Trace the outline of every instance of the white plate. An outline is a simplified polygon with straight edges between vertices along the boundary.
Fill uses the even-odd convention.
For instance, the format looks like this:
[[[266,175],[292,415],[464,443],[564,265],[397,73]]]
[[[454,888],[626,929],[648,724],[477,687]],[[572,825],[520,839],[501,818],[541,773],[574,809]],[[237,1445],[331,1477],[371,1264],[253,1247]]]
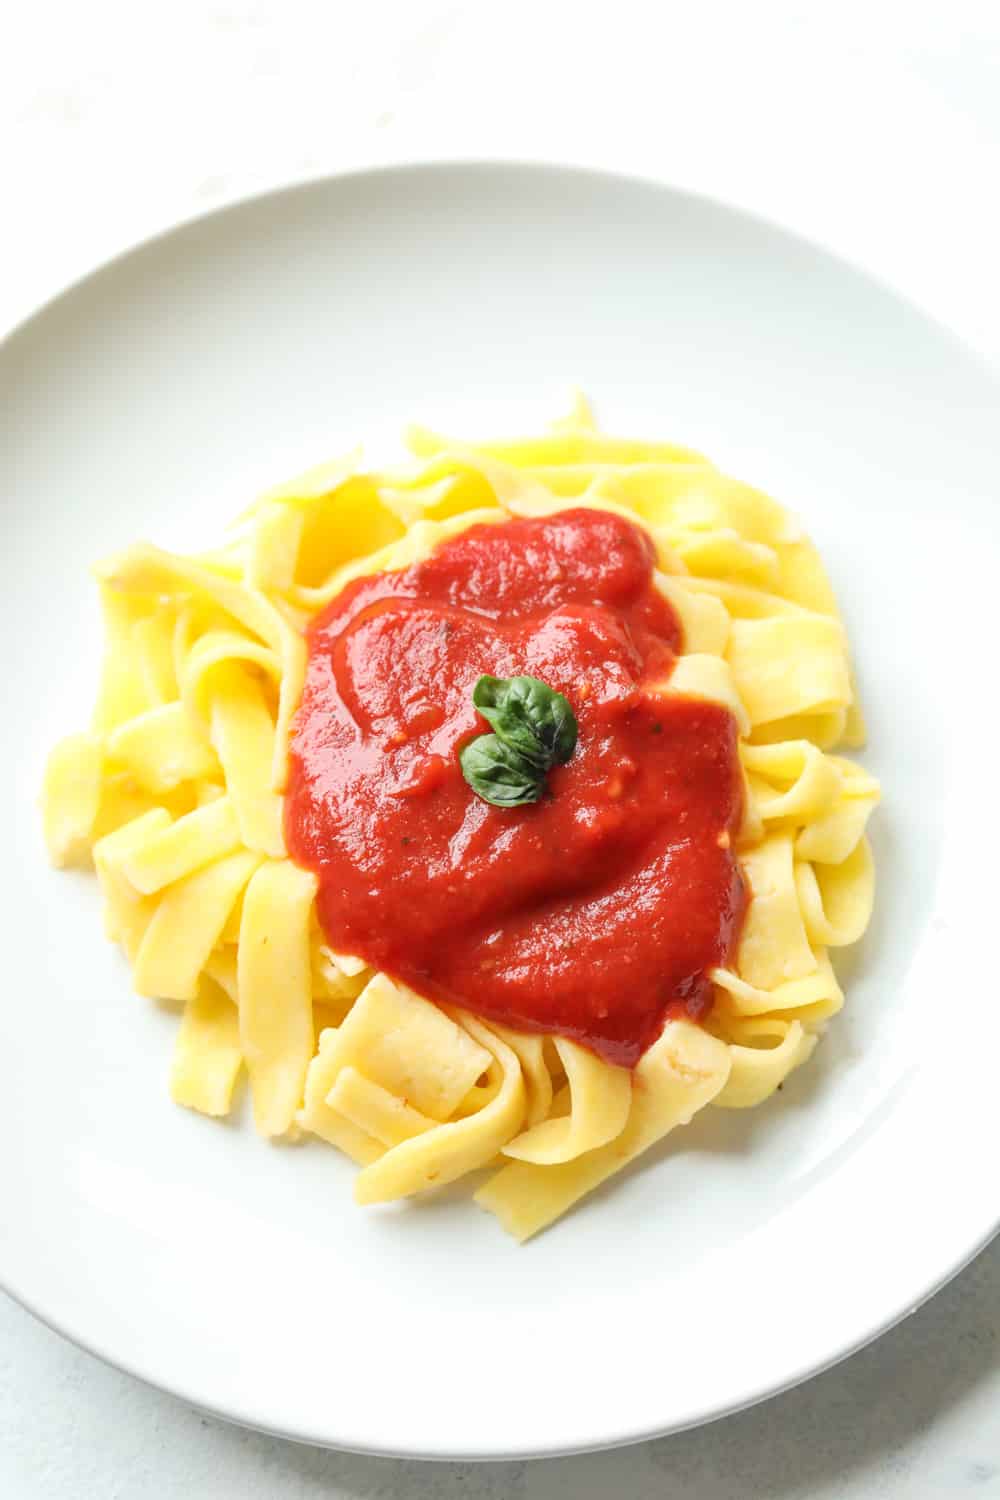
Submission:
[[[4,527],[0,621],[7,703],[2,776],[11,790],[3,871],[5,997],[0,1013],[3,1285],[50,1324],[122,1367],[235,1420],[321,1443],[424,1457],[511,1457],[621,1443],[706,1420],[801,1379],[873,1337],[952,1275],[997,1228],[995,901],[997,695],[993,660],[997,583],[998,382],[943,331],[838,261],[767,225],[653,185],[571,171],[495,165],[399,169],[298,186],[183,226],[93,274],[26,323],[0,352]],[[177,546],[204,543],[261,487],[365,437],[383,445],[412,417],[470,434],[536,427],[555,413],[572,381],[591,392],[608,427],[690,442],[800,511],[828,560],[846,607],[871,720],[870,764],[883,776],[887,801],[874,826],[880,890],[873,929],[847,970],[848,1005],[814,1059],[769,1106],[745,1115],[713,1111],[527,1248],[519,1249],[458,1190],[439,1203],[362,1212],[351,1205],[352,1168],[322,1143],[281,1149],[172,1107],[165,1088],[174,1017],[131,994],[124,965],[101,938],[93,881],[46,870],[33,806],[45,749],[57,734],[84,724],[93,692],[98,627],[87,562],[139,535]]]

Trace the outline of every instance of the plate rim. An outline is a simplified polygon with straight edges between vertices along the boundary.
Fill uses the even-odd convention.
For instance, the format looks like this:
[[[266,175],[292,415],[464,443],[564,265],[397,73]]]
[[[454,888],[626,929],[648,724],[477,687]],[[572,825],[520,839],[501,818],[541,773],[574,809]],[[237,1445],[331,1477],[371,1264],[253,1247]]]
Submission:
[[[569,175],[604,187],[615,184],[644,187],[738,218],[765,232],[775,233],[816,254],[822,255],[917,317],[979,369],[989,382],[1000,385],[998,364],[950,325],[880,274],[821,239],[805,235],[789,223],[718,196],[682,186],[655,172],[619,170],[561,158],[419,154],[334,169],[323,167],[234,191],[207,207],[170,217],[72,274],[0,332],[0,362],[9,357],[11,345],[63,302],[84,291],[88,283],[175,235],[247,208],[310,190],[333,189],[346,182],[418,175],[439,177],[451,172],[500,172],[537,177]],[[913,1301],[896,1310],[822,1360],[805,1362],[785,1377],[753,1392],[740,1402],[724,1401],[700,1415],[585,1443],[513,1446],[500,1450],[423,1447],[420,1451],[388,1444],[354,1443],[263,1421],[248,1412],[216,1404],[177,1382],[145,1371],[133,1360],[120,1358],[98,1340],[45,1310],[0,1267],[0,1290],[44,1326],[103,1363],[216,1418],[255,1432],[328,1450],[399,1459],[464,1462],[516,1461],[602,1451],[636,1444],[715,1422],[777,1396],[838,1365],[905,1321],[969,1266],[1000,1232],[1000,1202],[984,1232]]]
[[[1000,378],[1000,359],[990,356],[917,298],[901,290],[885,275],[827,240],[801,231],[794,223],[713,193],[675,183],[669,176],[651,171],[594,165],[584,158],[476,153],[466,156],[431,152],[387,159],[353,161],[342,167],[320,166],[233,190],[206,207],[167,216],[61,279],[53,289],[30,302],[8,327],[0,326],[0,354],[34,322],[91,280],[175,234],[221,218],[228,213],[311,188],[363,179],[413,173],[436,174],[451,171],[510,171],[541,175],[559,173],[603,183],[620,183],[659,190],[717,211],[736,215],[758,229],[782,234],[807,251],[828,257],[923,320],[993,379]]]

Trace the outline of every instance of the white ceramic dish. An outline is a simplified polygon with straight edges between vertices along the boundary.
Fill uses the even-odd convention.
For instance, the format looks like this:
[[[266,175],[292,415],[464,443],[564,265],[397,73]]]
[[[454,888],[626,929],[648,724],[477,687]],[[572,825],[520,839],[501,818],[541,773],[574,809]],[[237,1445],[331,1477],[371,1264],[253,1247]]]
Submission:
[[[776,1391],[846,1354],[906,1313],[960,1267],[997,1228],[992,1081],[997,1042],[992,853],[999,832],[994,763],[1000,728],[986,648],[995,636],[999,382],[940,329],[841,263],[772,227],[650,184],[566,170],[495,165],[402,169],[305,184],[187,224],[112,263],[39,312],[0,351],[4,529],[0,618],[8,722],[1,755],[9,796],[3,878],[5,1000],[0,1012],[1,1283],[51,1325],[113,1362],[200,1405],[246,1423],[332,1446],[432,1457],[514,1457],[626,1442],[703,1421]],[[351,1205],[352,1168],[320,1143],[282,1150],[172,1107],[165,1086],[174,1018],[131,994],[124,965],[101,937],[93,882],[45,868],[33,802],[49,742],[87,719],[98,633],[87,562],[140,535],[172,545],[203,544],[260,488],[363,437],[386,445],[410,417],[466,433],[531,428],[555,414],[572,381],[593,393],[606,426],[691,442],[800,511],[830,563],[853,633],[886,802],[874,828],[880,883],[876,920],[848,975],[849,1003],[816,1056],[769,1106],[744,1116],[713,1112],[526,1249],[518,1249],[459,1192],[435,1204],[362,1212]]]

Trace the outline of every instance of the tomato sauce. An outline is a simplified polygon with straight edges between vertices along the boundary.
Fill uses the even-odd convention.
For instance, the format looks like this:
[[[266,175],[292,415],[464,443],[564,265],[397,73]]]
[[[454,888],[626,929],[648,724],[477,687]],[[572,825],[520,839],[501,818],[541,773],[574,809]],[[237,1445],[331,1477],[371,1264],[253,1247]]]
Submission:
[[[712,1001],[706,971],[727,961],[737,939],[747,897],[731,844],[742,812],[735,720],[722,705],[662,694],[681,643],[680,621],[653,583],[653,544],[640,527],[613,513],[580,508],[542,517],[475,526],[407,569],[363,578],[348,585],[309,626],[306,685],[293,729],[285,820],[290,855],[319,876],[318,914],[329,945],[402,980],[424,995],[516,1028],[574,1038],[610,1062],[632,1067],[672,1015],[703,1019]],[[551,770],[541,801],[509,810],[478,798],[463,778],[457,753],[472,736],[490,730],[472,704],[472,687],[481,674],[535,676],[570,699],[580,729],[570,761]]]

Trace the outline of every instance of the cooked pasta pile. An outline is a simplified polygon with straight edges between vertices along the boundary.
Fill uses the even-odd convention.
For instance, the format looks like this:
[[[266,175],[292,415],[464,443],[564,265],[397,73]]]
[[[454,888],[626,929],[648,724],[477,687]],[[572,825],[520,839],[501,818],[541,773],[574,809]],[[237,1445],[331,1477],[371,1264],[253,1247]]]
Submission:
[[[360,1166],[354,1196],[363,1205],[409,1196],[488,1168],[474,1196],[519,1240],[538,1232],[611,1174],[708,1104],[737,1109],[762,1103],[807,1056],[843,999],[828,953],[861,937],[873,906],[873,863],[864,827],[880,793],[871,775],[833,751],[864,741],[844,631],[818,553],[781,505],[683,448],[600,436],[581,401],[570,417],[539,438],[467,445],[418,429],[408,435],[414,462],[399,470],[365,474],[351,461],[314,470],[255,504],[220,550],[187,559],[140,544],[97,567],[107,645],[93,727],[58,744],[46,769],[43,804],[47,845],[57,866],[92,861],[103,892],[106,934],[126,952],[137,993],[182,1004],[169,1087],[176,1102],[212,1116],[226,1116],[245,1067],[258,1131],[271,1138],[307,1131],[337,1146]],[[751,897],[733,968],[714,970],[715,1003],[706,1024],[671,1019],[632,1073],[565,1039],[517,1032],[433,1002],[327,945],[315,914],[316,878],[287,858],[281,818],[289,729],[303,687],[306,622],[355,577],[406,566],[469,526],[582,505],[622,512],[646,528],[658,548],[658,581],[684,626],[684,646],[668,691],[723,702],[738,722],[746,804],[737,853]]]

